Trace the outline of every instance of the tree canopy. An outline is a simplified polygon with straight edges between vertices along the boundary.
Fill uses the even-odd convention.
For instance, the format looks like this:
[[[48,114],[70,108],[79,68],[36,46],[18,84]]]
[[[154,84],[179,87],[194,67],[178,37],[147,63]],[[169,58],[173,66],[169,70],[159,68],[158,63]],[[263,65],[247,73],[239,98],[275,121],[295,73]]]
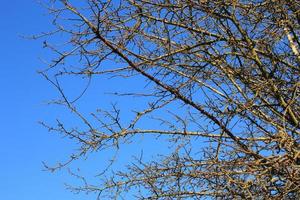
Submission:
[[[143,136],[145,141],[149,135],[162,136],[156,138],[157,142],[167,140],[174,145],[170,153],[148,160],[138,159],[129,161],[126,169],[112,173],[104,172],[97,185],[90,184],[85,178],[82,186],[72,189],[77,191],[97,192],[100,198],[121,198],[128,193],[139,199],[298,199],[300,187],[300,109],[299,105],[300,85],[299,79],[300,65],[300,1],[284,0],[181,0],[122,0],[118,1],[86,0],[80,2],[63,0],[50,2],[48,8],[53,18],[54,30],[37,37],[47,37],[43,47],[50,49],[56,56],[41,73],[56,88],[61,98],[53,103],[67,107],[79,120],[80,128],[72,128],[58,120],[57,126],[44,124],[48,129],[67,136],[79,144],[79,150],[72,155],[69,160],[52,169],[64,167],[74,160],[94,152],[100,152],[106,149],[118,149],[119,145],[137,140]],[[63,79],[74,76],[93,80],[97,77],[119,78],[120,93],[114,90],[115,99],[137,97],[130,105],[134,108],[134,101],[143,102],[143,109],[133,111],[128,115],[121,115],[122,110],[115,105],[109,110],[98,109],[90,114],[80,112],[77,101],[84,93],[74,100],[69,98],[63,87]],[[125,87],[127,81],[132,81],[137,85],[145,85],[144,91],[137,92],[134,88]],[[113,78],[106,83],[92,82],[92,84],[112,84]]]

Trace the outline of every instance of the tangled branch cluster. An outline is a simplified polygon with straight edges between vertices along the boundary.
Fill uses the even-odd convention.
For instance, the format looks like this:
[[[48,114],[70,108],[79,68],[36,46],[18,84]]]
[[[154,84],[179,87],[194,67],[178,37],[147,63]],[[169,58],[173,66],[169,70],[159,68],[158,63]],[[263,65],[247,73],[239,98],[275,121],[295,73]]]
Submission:
[[[139,160],[124,171],[118,172],[98,185],[86,184],[74,190],[98,192],[101,197],[120,197],[129,192],[142,199],[300,199],[300,103],[299,99],[300,91],[299,73],[300,67],[300,2],[296,0],[215,0],[211,1],[201,0],[124,0],[116,1],[86,0],[76,5],[75,1],[61,0],[49,8],[54,18],[55,32],[43,34],[47,37],[60,33],[64,34],[66,41],[61,47],[45,42],[45,46],[58,55],[42,73],[57,89],[62,97],[58,103],[67,107],[82,121],[85,130],[67,129],[63,123],[58,122],[58,126],[47,128],[69,136],[80,143],[80,152],[72,157],[70,161],[95,150],[100,151],[105,148],[117,147],[120,143],[135,139],[141,135],[165,135],[178,141],[183,141],[173,153],[157,160],[147,161]],[[125,125],[115,106],[112,112],[104,111],[94,113],[92,122],[76,109],[76,101],[71,101],[64,92],[58,78],[71,75],[92,77],[105,75],[122,77],[124,81],[138,76],[149,82],[149,93],[135,94],[150,100],[144,110],[135,112],[135,116],[129,124]],[[147,129],[140,125],[140,121],[152,114],[163,124],[161,129]],[[166,117],[169,109],[177,110],[176,106],[181,106],[181,112],[173,112],[172,118]],[[67,67],[69,58],[79,61],[77,67]],[[107,65],[108,60],[116,63]],[[54,78],[48,74],[54,72]]]

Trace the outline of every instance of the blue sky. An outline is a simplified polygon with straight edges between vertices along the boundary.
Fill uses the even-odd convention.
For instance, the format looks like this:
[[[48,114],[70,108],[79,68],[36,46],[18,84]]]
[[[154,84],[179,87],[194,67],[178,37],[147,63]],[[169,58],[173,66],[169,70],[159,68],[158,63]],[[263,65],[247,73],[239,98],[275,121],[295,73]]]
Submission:
[[[42,161],[46,161],[53,163],[62,158],[64,154],[71,150],[72,144],[56,135],[50,134],[36,122],[42,119],[46,120],[55,114],[50,106],[46,106],[45,101],[57,94],[43,78],[35,72],[43,66],[38,57],[45,56],[40,42],[33,41],[22,39],[19,35],[27,35],[47,30],[50,22],[45,10],[33,0],[5,0],[1,2],[0,13],[1,17],[0,21],[1,25],[0,37],[1,43],[0,53],[1,59],[0,66],[0,82],[1,94],[0,103],[1,111],[0,122],[1,126],[0,155],[0,199],[11,200],[33,200],[90,199],[83,195],[75,195],[65,190],[64,183],[70,181],[70,176],[64,172],[60,172],[52,174],[43,170]]]
[[[47,105],[47,100],[57,97],[57,91],[36,72],[44,67],[39,58],[49,57],[45,49],[42,48],[42,41],[38,41],[28,40],[21,37],[23,35],[27,36],[49,30],[51,22],[46,10],[39,5],[36,0],[3,0],[0,8],[1,20],[1,28],[0,36],[1,44],[0,52],[1,60],[0,82],[1,94],[0,102],[1,112],[0,121],[1,127],[0,154],[0,199],[11,200],[39,200],[92,199],[92,196],[80,195],[74,195],[65,189],[64,183],[77,184],[76,180],[69,175],[65,169],[52,174],[44,170],[42,161],[46,161],[51,164],[64,160],[68,154],[72,152],[76,147],[74,142],[63,139],[58,135],[49,133],[45,128],[41,127],[37,122],[41,120],[50,122],[60,117],[66,117],[63,109]],[[97,174],[97,169],[106,166],[104,162],[110,154],[105,153],[92,155],[88,163],[80,161],[74,164],[74,168],[80,166],[86,174],[93,175]],[[118,91],[118,79],[112,85],[104,84],[97,84],[98,87],[90,88],[90,93],[96,93],[81,101],[82,105],[87,101],[109,105],[110,100],[99,96],[98,88],[104,92]],[[139,147],[153,151],[153,142],[148,138],[143,142],[139,141],[136,145],[127,146],[123,151],[123,155],[120,155],[116,165],[118,168],[118,163],[124,163],[129,158],[125,154],[137,154]],[[129,82],[127,83],[122,83],[122,86],[136,88],[136,82]],[[135,106],[143,106],[143,101],[134,102]],[[155,148],[157,152],[162,152],[157,143]],[[121,98],[123,105],[131,103]],[[72,81],[68,83],[72,86]],[[165,145],[160,142],[160,145]]]

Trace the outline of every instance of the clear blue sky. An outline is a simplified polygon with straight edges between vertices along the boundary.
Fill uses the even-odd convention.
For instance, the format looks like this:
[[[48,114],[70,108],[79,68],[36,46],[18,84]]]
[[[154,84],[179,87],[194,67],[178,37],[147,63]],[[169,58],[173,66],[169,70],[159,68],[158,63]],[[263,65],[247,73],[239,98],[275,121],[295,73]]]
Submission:
[[[1,59],[0,66],[0,85],[1,91],[0,106],[1,110],[0,121],[1,128],[0,153],[0,199],[7,200],[55,200],[78,199],[89,199],[85,195],[79,196],[75,196],[71,193],[65,190],[64,183],[70,181],[70,176],[65,172],[60,172],[52,174],[43,170],[42,161],[55,162],[61,158],[65,158],[62,155],[71,149],[66,147],[66,145],[71,146],[66,140],[63,140],[57,136],[49,133],[36,122],[42,119],[47,120],[50,107],[45,105],[44,102],[56,94],[46,81],[41,78],[36,72],[42,65],[38,58],[44,56],[41,43],[22,39],[19,35],[27,35],[47,30],[50,22],[45,10],[33,0],[1,0],[0,13],[1,17],[0,21],[1,25],[0,38],[1,42],[0,55]]]
[[[1,2],[0,13],[1,17],[0,21],[1,25],[0,37],[1,43],[0,53],[1,59],[0,66],[0,81],[1,95],[0,102],[1,112],[0,119],[1,129],[0,152],[0,200],[40,200],[93,199],[92,196],[80,195],[75,195],[65,190],[64,183],[76,184],[76,182],[65,170],[52,174],[43,170],[42,160],[53,164],[64,159],[75,147],[73,143],[55,134],[51,134],[37,123],[41,120],[50,121],[62,116],[63,111],[52,106],[47,106],[45,102],[57,96],[57,93],[36,71],[44,67],[39,58],[48,56],[42,46],[42,41],[35,41],[23,39],[20,35],[30,35],[44,31],[49,30],[50,20],[46,10],[39,5],[35,0],[5,0]],[[108,154],[98,154],[87,164],[81,162],[75,163],[74,167],[80,166],[84,168],[89,175],[94,175],[98,172],[95,169],[103,167],[103,161]],[[143,143],[140,139],[138,145],[143,146],[147,153],[147,148],[153,152],[153,144],[149,138]],[[118,88],[118,84],[114,85],[97,84],[106,92],[111,92]],[[133,154],[137,153],[137,145],[126,146],[125,154],[129,152]],[[118,162],[125,164],[128,157],[121,155]],[[109,102],[105,97],[98,99],[97,103]],[[128,87],[133,83],[127,83],[122,83],[123,86]],[[88,100],[96,99],[96,96],[90,96]],[[162,152],[158,147],[156,142],[155,150]],[[124,105],[132,102],[126,102],[124,98],[122,102]],[[98,88],[94,88],[96,92],[94,93],[99,95]],[[134,102],[135,106],[143,102]],[[131,86],[136,87],[136,84]]]

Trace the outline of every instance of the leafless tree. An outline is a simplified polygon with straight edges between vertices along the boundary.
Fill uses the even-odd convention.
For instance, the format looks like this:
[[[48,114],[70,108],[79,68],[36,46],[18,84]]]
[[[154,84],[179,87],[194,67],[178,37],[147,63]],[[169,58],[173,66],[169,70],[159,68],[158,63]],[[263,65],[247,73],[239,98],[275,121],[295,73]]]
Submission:
[[[74,160],[94,152],[116,149],[122,144],[137,140],[143,135],[145,140],[152,135],[157,135],[157,141],[167,140],[173,144],[172,153],[145,160],[141,158],[133,159],[126,169],[113,173],[104,173],[97,184],[91,184],[82,176],[83,185],[71,189],[81,192],[95,192],[99,194],[99,198],[120,199],[130,193],[135,199],[300,199],[300,192],[300,109],[299,105],[300,85],[299,79],[300,65],[300,1],[296,0],[152,0],[96,0],[74,1],[63,0],[49,2],[48,8],[53,17],[54,31],[37,36],[47,38],[43,45],[57,55],[40,74],[55,86],[62,97],[54,103],[66,106],[81,122],[80,128],[72,128],[58,120],[57,126],[44,124],[48,129],[65,135],[77,142],[80,147],[67,161],[49,169],[53,170],[64,167]],[[146,91],[138,92],[133,88],[120,87],[120,91],[113,91],[115,99],[137,97],[136,101],[147,101],[143,110],[135,111],[130,115],[123,116],[116,105],[111,111],[99,109],[91,114],[82,113],[76,104],[78,99],[71,99],[63,88],[63,79],[75,76],[90,80],[96,77],[116,77],[123,82],[136,81],[137,86],[146,80]],[[134,116],[130,121],[127,117]]]

